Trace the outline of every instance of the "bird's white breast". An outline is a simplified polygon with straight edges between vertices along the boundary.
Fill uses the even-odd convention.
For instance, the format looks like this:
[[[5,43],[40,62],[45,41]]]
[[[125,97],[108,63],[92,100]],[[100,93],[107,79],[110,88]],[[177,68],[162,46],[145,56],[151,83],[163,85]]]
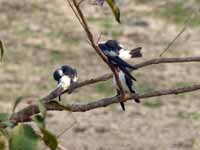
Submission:
[[[68,89],[71,83],[71,81],[70,77],[66,76],[62,76],[59,82],[58,86],[60,86],[64,88],[65,90]]]
[[[121,71],[120,70],[118,76],[119,74],[119,79],[121,83],[121,85],[124,91],[126,92],[130,92],[130,91],[126,83],[126,81],[124,73]],[[116,83],[115,77],[113,77],[113,81],[114,85],[118,90],[119,88]]]

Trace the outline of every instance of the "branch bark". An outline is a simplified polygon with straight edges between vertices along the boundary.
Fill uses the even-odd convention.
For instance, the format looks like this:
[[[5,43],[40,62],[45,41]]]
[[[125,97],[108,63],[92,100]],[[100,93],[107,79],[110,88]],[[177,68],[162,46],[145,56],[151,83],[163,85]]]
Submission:
[[[114,103],[118,103],[119,101],[119,97],[115,96],[114,97],[106,98],[92,102],[84,104],[70,104],[64,107],[53,101],[51,101],[60,95],[61,94],[63,94],[68,91],[63,91],[63,89],[59,87],[58,87],[49,94],[41,99],[46,102],[45,104],[48,110],[52,111],[53,110],[59,111],[66,110],[74,112],[81,112],[88,111],[94,109],[100,108],[101,107],[105,107]],[[154,91],[138,95],[131,95],[124,100],[130,100],[136,98],[144,99],[152,97],[168,95],[173,94],[177,94],[195,91],[200,89],[200,84],[182,88],[174,88],[162,90]],[[144,67],[145,67],[156,64],[167,63],[178,63],[183,62],[181,63],[190,62],[200,62],[200,57],[187,57],[185,58],[164,58],[152,59],[135,65],[136,68],[137,66],[137,69]],[[35,105],[31,105],[14,114],[10,119],[12,123],[17,124],[17,123],[30,121],[30,117],[35,114],[39,113],[39,108]],[[99,82],[109,80],[112,76],[112,74],[107,74],[97,78],[84,81],[79,83],[74,86],[71,90]],[[5,128],[6,126],[0,123],[0,128]]]
[[[108,106],[115,103],[118,103],[120,98],[119,96],[113,96],[115,97],[106,98],[84,104],[70,104],[66,106],[62,106],[60,105],[56,102],[51,101],[50,103],[46,103],[47,110],[54,111],[58,111],[67,110],[73,112],[83,112],[99,108]],[[174,88],[162,90],[153,91],[138,95],[130,95],[125,99],[126,101],[131,100],[137,98],[141,99],[145,99],[147,98],[161,96],[165,95],[178,94],[200,90],[200,84],[196,84],[198,85],[187,86],[189,87],[178,88]],[[26,122],[31,120],[30,117],[35,114],[39,113],[39,109],[38,108],[36,105],[31,105],[21,110],[12,116],[11,121],[12,122],[15,124],[19,123],[20,122]]]

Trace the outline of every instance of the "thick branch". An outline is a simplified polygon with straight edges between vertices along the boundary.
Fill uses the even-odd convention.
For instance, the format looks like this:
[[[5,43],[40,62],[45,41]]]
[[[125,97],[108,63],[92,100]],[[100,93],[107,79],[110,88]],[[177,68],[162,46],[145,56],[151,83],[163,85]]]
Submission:
[[[55,102],[51,102],[46,104],[47,109],[50,110],[55,110],[59,111],[66,110],[74,112],[83,112],[95,109],[102,107],[105,107],[114,103],[118,103],[119,101],[119,97],[115,96],[114,97],[106,98],[92,102],[91,102],[84,104],[70,104],[64,107]],[[153,97],[161,96],[165,95],[178,94],[200,90],[200,83],[199,85],[195,85],[182,88],[174,88],[162,90],[153,91],[138,95],[131,95],[125,99],[128,100],[126,101],[131,100],[137,98],[143,99]],[[14,115],[11,119],[12,122],[16,124],[20,122],[25,122],[30,121],[30,117],[35,114],[39,113],[38,107],[36,105],[32,105],[23,109]]]

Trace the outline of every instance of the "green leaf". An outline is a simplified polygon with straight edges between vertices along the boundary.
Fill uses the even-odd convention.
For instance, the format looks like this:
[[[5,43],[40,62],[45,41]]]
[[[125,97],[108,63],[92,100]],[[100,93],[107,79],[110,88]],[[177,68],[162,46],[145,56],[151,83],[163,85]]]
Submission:
[[[4,50],[3,43],[0,39],[0,54],[1,52],[0,60],[2,60],[4,54]]]
[[[43,100],[38,100],[38,106],[39,110],[42,114],[44,118],[46,117],[46,113],[47,111],[45,105],[42,101]]]
[[[0,150],[5,150],[6,146],[6,137],[2,134],[0,132]]]
[[[0,135],[1,135],[7,138],[8,140],[10,138],[10,134],[9,130],[8,130],[5,128],[0,128]]]
[[[114,15],[117,22],[120,23],[120,10],[118,6],[116,4],[115,0],[106,0],[107,3],[111,9]]]
[[[7,127],[11,127],[10,128],[14,127],[14,124],[8,120],[4,121],[1,123]]]
[[[12,113],[14,113],[16,108],[18,105],[23,99],[23,98],[24,97],[21,96],[17,97],[17,98],[14,103],[12,111]]]
[[[40,129],[43,128],[45,128],[45,121],[44,117],[38,114],[36,115],[34,115],[31,117],[32,119],[37,125]]]
[[[50,148],[52,149],[50,150],[56,150],[57,146],[58,146],[58,142],[56,137],[50,132],[47,130],[43,128],[41,128],[41,131],[43,135],[43,138],[42,138],[45,144]]]
[[[0,122],[4,121],[9,119],[9,114],[7,113],[0,113]]]
[[[39,137],[35,132],[31,126],[27,124],[20,124],[16,126],[12,131],[11,138],[9,140],[9,150],[36,150],[40,149],[38,147]]]

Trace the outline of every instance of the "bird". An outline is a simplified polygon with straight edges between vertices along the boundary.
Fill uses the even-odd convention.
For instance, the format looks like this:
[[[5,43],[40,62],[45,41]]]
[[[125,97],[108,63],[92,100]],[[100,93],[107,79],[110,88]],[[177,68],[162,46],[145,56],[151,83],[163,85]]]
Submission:
[[[141,49],[143,48],[139,47],[138,47],[131,50],[126,49],[124,46],[117,41],[115,40],[107,40],[109,41],[99,43],[98,46],[107,57],[110,63],[112,63],[115,67],[117,71],[118,76],[121,83],[122,88],[125,93],[136,93],[136,89],[135,88],[132,80],[136,81],[136,79],[130,74],[129,69],[136,69],[135,67],[129,64],[125,61],[123,60],[127,60],[133,58],[142,57]],[[116,84],[116,80],[114,76],[113,78],[113,82],[116,88],[117,94],[118,95],[120,95],[120,91],[118,85]],[[125,107],[123,102],[120,102],[122,109],[123,110],[125,111]],[[135,102],[139,103],[140,101],[139,99],[135,99]]]
[[[78,79],[77,72],[78,71],[74,68],[68,65],[62,65],[61,67],[56,69],[53,73],[53,77],[56,82],[57,80],[57,86],[60,87],[60,86],[65,90],[67,90],[71,85],[76,83]],[[61,100],[61,98],[59,95],[59,100]]]
[[[123,60],[127,60],[129,59],[138,57],[142,57],[141,49],[143,48],[139,47],[138,47],[134,49],[129,51],[130,50],[125,49],[123,45],[121,44],[119,44],[119,42],[115,40],[107,40],[109,41],[99,43],[98,46],[103,53],[107,56],[109,62],[115,66],[120,68],[124,73],[132,79],[136,81],[136,79],[130,74],[129,70],[131,69],[133,70],[137,68],[129,64],[125,61]]]

